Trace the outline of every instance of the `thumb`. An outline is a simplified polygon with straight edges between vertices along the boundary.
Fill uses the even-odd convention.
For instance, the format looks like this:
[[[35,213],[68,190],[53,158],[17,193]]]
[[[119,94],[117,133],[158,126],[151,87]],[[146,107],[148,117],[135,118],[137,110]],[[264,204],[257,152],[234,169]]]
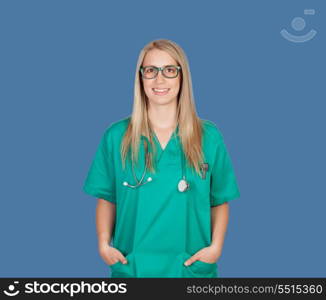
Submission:
[[[121,254],[120,261],[124,264],[126,264],[128,262],[126,258]]]
[[[119,249],[116,249],[117,255],[118,253],[118,258],[121,263],[126,264],[128,262],[126,258],[123,254]]]
[[[195,256],[193,256],[191,257],[183,263],[185,264],[183,265],[188,266],[190,265],[197,260],[197,257]]]

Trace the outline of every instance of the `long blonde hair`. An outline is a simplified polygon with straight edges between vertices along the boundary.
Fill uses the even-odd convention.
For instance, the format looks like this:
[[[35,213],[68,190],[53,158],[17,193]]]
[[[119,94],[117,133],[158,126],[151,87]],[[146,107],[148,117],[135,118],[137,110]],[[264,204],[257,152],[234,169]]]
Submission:
[[[177,120],[179,127],[178,132],[184,153],[188,164],[200,174],[199,163],[203,163],[203,154],[201,145],[202,141],[202,123],[196,112],[192,88],[191,76],[189,66],[186,55],[180,46],[170,40],[162,39],[152,41],[143,47],[139,55],[136,68],[134,88],[134,98],[132,115],[121,144],[121,156],[123,164],[123,168],[125,168],[125,161],[130,148],[132,149],[131,154],[132,163],[138,162],[138,151],[141,135],[147,137],[154,152],[150,151],[149,156],[148,167],[151,172],[155,172],[153,156],[156,152],[155,144],[153,140],[151,125],[149,121],[147,107],[148,109],[148,99],[144,90],[141,75],[139,70],[143,62],[145,56],[147,52],[153,49],[157,49],[165,51],[181,66],[181,70],[179,74],[181,80],[177,103]]]

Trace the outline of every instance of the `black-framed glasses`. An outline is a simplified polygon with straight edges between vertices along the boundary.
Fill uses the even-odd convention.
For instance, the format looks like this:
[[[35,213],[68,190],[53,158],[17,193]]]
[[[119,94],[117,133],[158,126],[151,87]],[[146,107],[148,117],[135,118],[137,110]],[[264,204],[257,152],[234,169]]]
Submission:
[[[161,71],[164,77],[169,78],[175,78],[178,76],[180,69],[181,71],[181,66],[172,65],[168,65],[163,67],[150,66],[140,67],[140,71],[142,75],[142,78],[147,79],[153,79],[157,77],[159,71]]]

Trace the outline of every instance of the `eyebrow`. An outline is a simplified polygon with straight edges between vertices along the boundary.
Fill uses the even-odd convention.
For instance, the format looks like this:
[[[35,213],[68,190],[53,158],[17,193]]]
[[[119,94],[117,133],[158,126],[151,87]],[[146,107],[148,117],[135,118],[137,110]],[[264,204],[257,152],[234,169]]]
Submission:
[[[145,67],[152,66],[154,67],[158,67],[159,66],[151,65],[145,65],[141,67]],[[163,67],[170,66],[174,66],[174,64],[168,64],[166,65],[161,66]]]

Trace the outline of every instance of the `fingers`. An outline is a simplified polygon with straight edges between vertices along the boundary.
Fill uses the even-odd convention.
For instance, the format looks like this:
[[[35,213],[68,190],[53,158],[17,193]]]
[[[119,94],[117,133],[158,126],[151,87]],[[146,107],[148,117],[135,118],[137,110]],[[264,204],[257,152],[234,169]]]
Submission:
[[[123,264],[127,264],[128,262],[125,256],[117,249],[113,247],[108,247],[104,253],[102,253],[102,256],[108,265],[112,265],[117,263],[120,262]]]
[[[110,266],[115,264],[119,262],[119,259],[114,259],[113,261],[109,261],[108,259],[108,265],[110,265]]]
[[[117,249],[118,255],[118,259],[122,264],[126,264],[127,262],[127,260],[125,256]]]
[[[120,262],[123,264],[127,264],[127,262],[128,262],[126,258],[122,255],[122,256],[117,257],[119,258],[115,258],[113,262],[108,265],[112,265],[117,263]]]
[[[191,257],[183,263],[185,264],[183,265],[187,266],[191,265],[193,263],[200,258],[197,256],[193,256]]]
[[[121,254],[120,260],[122,263],[123,264],[127,264],[127,259],[122,255]]]

